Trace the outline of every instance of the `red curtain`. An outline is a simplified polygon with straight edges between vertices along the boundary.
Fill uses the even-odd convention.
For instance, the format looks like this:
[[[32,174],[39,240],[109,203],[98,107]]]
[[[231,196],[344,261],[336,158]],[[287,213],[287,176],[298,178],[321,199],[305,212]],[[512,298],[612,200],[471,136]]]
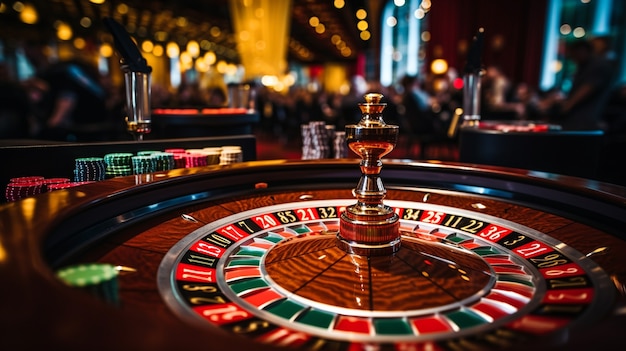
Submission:
[[[482,54],[483,66],[495,65],[500,67],[513,83],[525,82],[537,88],[540,72],[541,56],[543,52],[547,0],[510,0],[504,1],[482,0],[433,0],[430,12],[428,14],[428,27],[431,34],[431,39],[427,46],[427,68],[433,59],[440,58],[447,60],[450,67],[454,67],[462,74],[466,56],[466,51],[479,28],[484,28],[484,42]]]

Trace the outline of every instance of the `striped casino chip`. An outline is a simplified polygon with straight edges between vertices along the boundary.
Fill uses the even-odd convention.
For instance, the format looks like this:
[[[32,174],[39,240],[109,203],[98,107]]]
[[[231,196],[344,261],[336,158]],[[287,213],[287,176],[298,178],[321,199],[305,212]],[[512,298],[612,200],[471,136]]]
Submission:
[[[156,152],[150,155],[155,159],[156,164],[155,165],[155,171],[165,171],[174,169],[176,165],[173,153],[165,152]]]
[[[132,157],[132,162],[133,170],[134,174],[144,174],[151,173],[156,171],[156,160],[153,156],[149,155],[138,155]]]
[[[39,194],[43,192],[43,185],[42,181],[23,181],[19,182],[12,182],[8,183],[5,189],[5,197],[8,202],[16,201],[24,198]]]
[[[199,152],[195,152],[197,153],[187,153],[183,155],[183,159],[185,160],[185,168],[190,168],[197,167],[206,166],[208,161],[207,156],[206,154]]]
[[[320,159],[332,157],[334,155],[331,155],[333,148],[332,142],[334,141],[336,134],[335,126],[331,125],[326,125],[326,123],[322,121],[312,121],[307,124],[301,125],[301,130],[303,142],[302,155],[302,159]]]
[[[131,153],[110,153],[103,156],[106,164],[106,176],[109,178],[119,176],[127,176],[133,174],[132,160],[133,154]]]
[[[104,158],[100,157],[87,157],[83,158],[79,158],[75,159],[74,181],[100,181],[105,179],[106,173],[106,164]]]
[[[243,157],[242,150],[240,146],[223,146],[220,157],[220,164],[222,165],[236,163],[243,161]]]
[[[174,153],[174,156],[175,168],[186,168],[186,162],[185,153]]]

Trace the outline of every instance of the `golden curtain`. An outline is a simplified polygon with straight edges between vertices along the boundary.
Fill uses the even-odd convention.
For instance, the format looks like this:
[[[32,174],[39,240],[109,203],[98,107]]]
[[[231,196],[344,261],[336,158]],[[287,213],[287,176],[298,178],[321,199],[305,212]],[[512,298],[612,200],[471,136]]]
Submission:
[[[229,0],[230,11],[241,60],[245,70],[245,79],[252,79],[267,75],[281,76],[287,71],[287,51],[291,18],[292,0]]]

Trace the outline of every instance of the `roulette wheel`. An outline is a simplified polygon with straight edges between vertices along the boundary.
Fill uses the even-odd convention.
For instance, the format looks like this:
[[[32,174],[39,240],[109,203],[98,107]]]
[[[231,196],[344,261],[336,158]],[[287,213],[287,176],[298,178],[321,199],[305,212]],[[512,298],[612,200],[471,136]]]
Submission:
[[[575,178],[513,169],[462,164],[397,160],[379,162],[394,140],[387,133],[348,126],[347,142],[363,160],[259,161],[122,177],[43,194],[1,207],[4,255],[2,273],[14,288],[7,290],[1,302],[6,317],[6,345],[85,347],[122,349],[187,347],[252,349],[373,350],[581,349],[614,346],[624,342],[624,294],[626,241],[624,235],[626,191],[622,187]],[[110,306],[63,285],[54,276],[54,269],[75,263],[98,261],[133,269],[119,274],[119,306]],[[38,338],[23,338],[29,327],[37,330]]]

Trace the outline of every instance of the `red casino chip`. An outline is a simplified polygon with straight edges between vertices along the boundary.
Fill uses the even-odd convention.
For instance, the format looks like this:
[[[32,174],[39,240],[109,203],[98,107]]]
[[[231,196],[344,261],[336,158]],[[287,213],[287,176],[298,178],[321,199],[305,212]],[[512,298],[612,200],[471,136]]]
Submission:
[[[198,153],[189,153],[183,155],[183,159],[185,160],[185,167],[188,168],[204,166],[206,166],[208,162],[207,157],[207,155]]]
[[[28,197],[42,193],[43,183],[40,181],[33,181],[27,182],[23,181],[21,182],[12,182],[7,185],[5,190],[5,194],[6,200],[10,202],[19,200]]]

